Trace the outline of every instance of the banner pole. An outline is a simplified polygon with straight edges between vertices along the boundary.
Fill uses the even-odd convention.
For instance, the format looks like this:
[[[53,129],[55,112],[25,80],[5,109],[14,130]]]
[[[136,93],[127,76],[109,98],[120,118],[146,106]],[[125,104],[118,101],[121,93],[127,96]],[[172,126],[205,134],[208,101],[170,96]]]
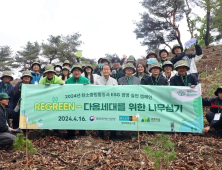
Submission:
[[[139,155],[140,153],[140,145],[139,132],[139,114],[138,111],[136,116],[137,118],[137,127],[138,135],[138,139],[139,151]]]
[[[28,170],[28,154],[27,141],[28,137],[27,124],[27,120],[26,122],[26,155],[27,167]]]

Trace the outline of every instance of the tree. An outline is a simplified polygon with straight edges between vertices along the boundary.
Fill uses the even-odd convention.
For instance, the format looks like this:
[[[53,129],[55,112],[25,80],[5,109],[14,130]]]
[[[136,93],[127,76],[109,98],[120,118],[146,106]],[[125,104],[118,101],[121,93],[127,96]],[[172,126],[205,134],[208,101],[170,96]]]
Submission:
[[[144,40],[141,44],[148,46],[148,50],[153,50],[158,49],[160,45],[164,45],[170,48],[171,50],[171,48],[168,43],[174,41],[172,40],[177,40],[180,45],[182,46],[181,37],[179,27],[180,26],[176,23],[183,19],[184,11],[183,12],[184,6],[184,0],[168,0],[164,1],[160,0],[143,0],[141,3],[144,8],[148,9],[148,13],[146,12],[142,14],[140,14],[141,16],[141,21],[136,23],[137,27],[134,31],[135,34],[136,32],[137,38],[143,38]]]
[[[213,11],[218,5],[218,1],[216,0],[197,0],[196,2],[196,6],[197,5],[202,8],[206,11],[206,27],[205,42],[205,46],[209,46],[210,42],[210,33],[211,27],[210,29],[211,18],[211,14]]]
[[[45,58],[49,60],[49,64],[50,63],[54,62],[52,61],[58,59],[60,62],[64,62],[65,60],[69,60],[71,64],[72,65],[77,62],[79,62],[84,58],[80,58],[76,57],[75,53],[79,50],[76,49],[81,46],[82,43],[83,42],[78,39],[81,37],[81,34],[77,33],[73,33],[75,34],[64,36],[62,35],[58,36],[54,36],[50,35],[48,39],[48,43],[42,43],[42,56],[47,57]]]
[[[10,70],[10,68],[14,68],[17,66],[14,63],[14,58],[12,56],[13,52],[9,46],[0,46],[0,70],[1,72],[5,70]]]
[[[22,67],[22,70],[24,70],[31,67],[32,63],[35,61],[39,61],[39,55],[41,48],[41,46],[37,43],[39,42],[35,42],[33,43],[29,42],[23,47],[21,48],[24,50],[17,51],[16,57],[15,58],[15,62],[16,62],[18,67]]]
[[[219,41],[222,37],[222,1],[218,0],[217,3],[218,1],[218,7],[216,8],[214,12],[214,16],[212,20],[213,20],[213,23],[212,28],[216,29],[220,34],[215,37],[216,41]]]

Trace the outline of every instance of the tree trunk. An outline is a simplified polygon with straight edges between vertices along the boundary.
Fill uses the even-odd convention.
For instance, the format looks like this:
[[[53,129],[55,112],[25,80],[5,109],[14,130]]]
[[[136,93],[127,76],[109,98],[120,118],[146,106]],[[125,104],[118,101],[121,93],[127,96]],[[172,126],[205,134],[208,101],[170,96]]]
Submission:
[[[209,42],[210,30],[210,11],[208,11],[207,14],[207,26],[205,38],[205,46],[209,46]]]

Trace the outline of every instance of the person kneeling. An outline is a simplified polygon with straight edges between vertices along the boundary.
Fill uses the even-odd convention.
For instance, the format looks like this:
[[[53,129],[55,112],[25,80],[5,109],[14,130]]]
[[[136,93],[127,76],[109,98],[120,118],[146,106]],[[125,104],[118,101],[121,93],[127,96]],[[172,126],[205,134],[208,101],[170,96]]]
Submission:
[[[217,137],[221,137],[222,135],[222,121],[221,117],[222,107],[222,86],[215,91],[215,96],[217,97],[209,98],[204,98],[203,101],[203,106],[211,106],[210,108],[210,112],[207,113],[206,116],[208,123],[209,121],[209,126],[205,127],[203,130],[204,133],[206,133],[212,128],[214,128],[217,132],[216,138]]]

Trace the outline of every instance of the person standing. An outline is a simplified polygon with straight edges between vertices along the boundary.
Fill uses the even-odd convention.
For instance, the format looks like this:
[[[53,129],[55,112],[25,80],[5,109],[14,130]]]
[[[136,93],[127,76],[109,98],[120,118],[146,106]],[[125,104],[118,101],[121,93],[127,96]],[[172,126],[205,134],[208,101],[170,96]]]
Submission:
[[[102,76],[96,80],[95,84],[97,85],[101,85],[110,86],[118,85],[117,80],[111,77],[110,78],[111,69],[110,65],[104,65],[102,68],[102,75],[104,76]],[[109,139],[114,140],[112,141],[116,141],[116,131],[110,131],[110,134]],[[104,132],[103,130],[99,130],[99,136],[102,140],[104,137]]]
[[[196,66],[196,63],[203,57],[202,53],[202,49],[201,48],[198,44],[198,40],[195,46],[196,52],[196,54],[185,54],[186,48],[183,53],[183,47],[182,47],[178,44],[174,45],[172,49],[172,53],[175,54],[175,58],[174,56],[171,60],[171,62],[174,64],[180,60],[182,60],[186,61],[189,68],[190,68],[187,73],[190,74],[194,74],[198,79],[198,74]]]
[[[170,84],[170,79],[174,76],[176,75],[177,71],[174,70],[174,68],[173,64],[169,61],[165,61],[162,66],[163,72],[163,74],[162,75],[167,79],[168,83],[169,86]]]
[[[132,63],[128,63],[125,65],[125,69],[124,67],[123,71],[125,74],[125,76],[118,79],[118,84],[121,85],[136,85],[140,84],[140,79],[132,75],[135,73],[135,69]]]
[[[70,70],[71,65],[69,61],[70,60],[65,60],[63,64],[63,67],[68,67]]]
[[[43,78],[41,80],[39,84],[42,85],[50,86],[52,84],[58,84],[63,85],[62,80],[62,79],[56,76],[55,73],[54,68],[51,64],[47,64],[45,67],[45,71],[44,74],[47,75]],[[58,135],[58,130],[53,130],[53,134],[54,136],[58,136],[59,134]],[[42,137],[45,137],[46,134],[44,133],[43,132]]]
[[[21,98],[22,84],[32,84],[31,81],[33,79],[30,71],[28,70],[27,70],[23,72],[22,77],[21,76],[22,81],[17,83],[13,91],[14,100],[14,104],[13,108],[15,108]],[[17,114],[16,116],[17,116],[13,121],[13,128],[18,128],[19,126],[19,116],[21,115]]]
[[[71,78],[70,74],[69,67],[66,67],[66,66],[62,68],[62,74],[59,76],[62,80],[63,84],[65,84],[65,82],[70,76]]]
[[[82,67],[78,64],[74,65],[71,71],[71,72],[73,75],[73,76],[66,80],[65,84],[90,84],[88,79],[87,78],[82,76],[81,74],[83,73]],[[67,130],[68,135],[67,139],[72,139],[75,135],[75,130]],[[85,136],[86,131],[84,130],[79,130],[80,137],[81,136]]]
[[[117,57],[113,57],[115,58],[112,58],[111,62],[112,64],[111,77],[116,79],[117,82],[118,80],[118,79],[126,75],[124,74],[122,68],[120,68],[120,59]]]
[[[167,86],[168,84],[167,79],[160,74],[162,70],[162,66],[161,68],[160,63],[152,63],[150,67],[149,73],[150,72],[153,74],[147,79],[146,79],[144,84],[147,85],[162,85]]]
[[[143,62],[139,62],[138,64],[137,62],[136,68],[136,72],[135,77],[138,77],[140,80],[140,84],[143,85],[145,84],[145,80],[149,78],[149,76],[146,70],[146,67],[144,63]]]
[[[161,67],[165,61],[169,61],[171,60],[167,59],[169,55],[168,51],[164,49],[161,49],[159,52],[160,61]]]
[[[58,77],[62,76],[61,75],[62,67],[60,64],[61,63],[57,63],[54,67],[55,73],[56,71],[55,75]]]
[[[33,79],[32,79],[31,83],[37,85],[39,84],[41,77],[40,73],[39,73],[41,68],[41,64],[40,63],[35,61],[34,63],[33,61],[31,68],[32,70],[31,74]]]
[[[8,94],[10,98],[9,105],[5,106],[8,108],[13,109],[14,105],[14,101],[13,97],[14,98],[13,94],[14,86],[9,82],[13,80],[13,78],[11,72],[12,71],[4,71],[2,76],[1,79],[2,80],[0,84],[0,93],[6,93]]]
[[[197,85],[199,83],[197,77],[195,75],[191,74],[187,74],[187,71],[190,69],[189,66],[188,66],[186,61],[182,60],[178,61],[174,66],[176,71],[178,71],[178,74],[177,74],[170,79],[170,86],[186,86]]]
[[[90,84],[95,84],[96,81],[100,76],[96,74],[93,74],[93,70],[92,66],[88,64],[88,66],[87,64],[83,70],[84,76],[85,77],[89,80]]]

